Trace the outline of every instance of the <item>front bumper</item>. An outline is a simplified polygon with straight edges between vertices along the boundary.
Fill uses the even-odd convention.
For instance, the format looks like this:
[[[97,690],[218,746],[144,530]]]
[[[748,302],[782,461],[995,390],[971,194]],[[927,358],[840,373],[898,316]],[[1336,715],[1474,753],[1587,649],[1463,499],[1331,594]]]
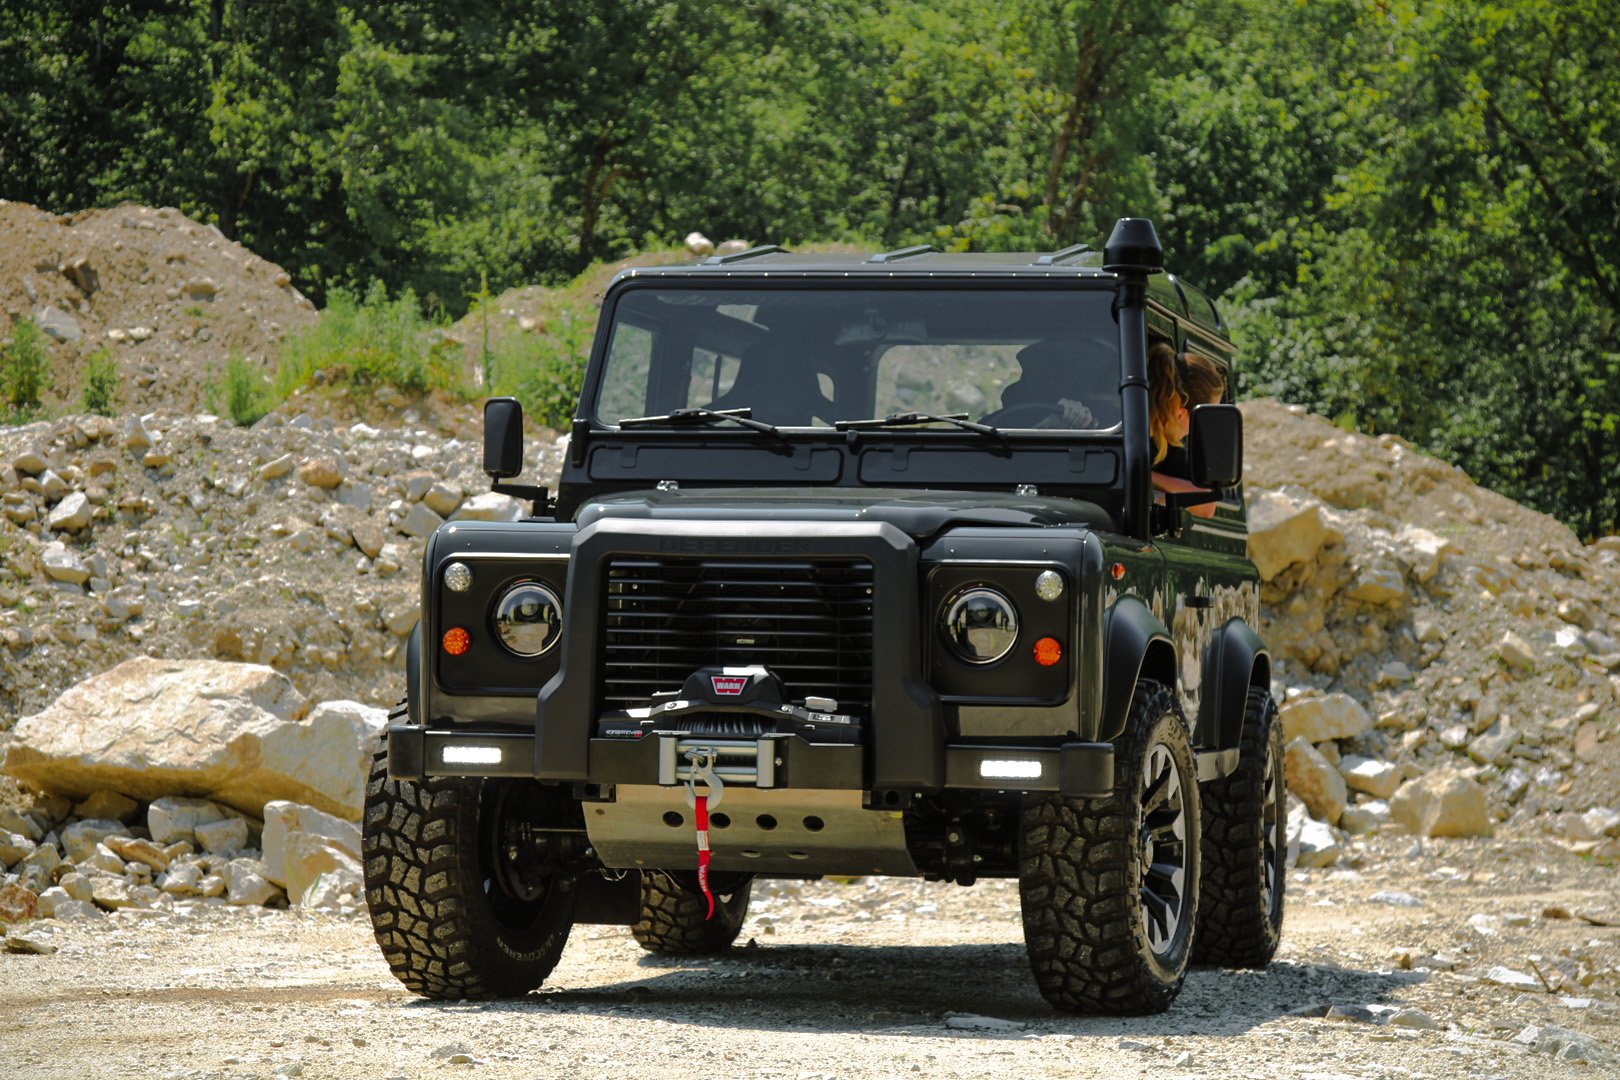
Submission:
[[[671,788],[685,783],[684,760],[691,750],[721,750],[721,780],[762,789],[865,789],[865,746],[811,743],[791,734],[747,739],[668,732],[637,739],[597,738],[589,739],[589,771],[583,782],[601,787],[655,784]],[[1073,742],[1052,746],[962,744],[944,746],[944,789],[1047,792],[1079,797],[1098,797],[1110,793],[1114,778],[1113,744]],[[416,780],[441,776],[536,778],[536,738],[529,732],[472,732],[432,730],[412,725],[395,725],[387,731],[389,773],[395,779]]]

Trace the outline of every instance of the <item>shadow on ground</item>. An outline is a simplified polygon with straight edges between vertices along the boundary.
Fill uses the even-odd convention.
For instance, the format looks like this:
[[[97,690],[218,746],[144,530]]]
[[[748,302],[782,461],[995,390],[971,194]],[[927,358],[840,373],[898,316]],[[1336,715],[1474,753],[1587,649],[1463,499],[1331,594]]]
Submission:
[[[1019,1031],[962,1031],[975,1037],[1000,1038],[1052,1033],[1155,1036],[1239,1034],[1290,1014],[1305,1014],[1333,1005],[1387,1003],[1399,989],[1423,979],[1414,973],[1361,971],[1332,964],[1276,962],[1263,971],[1194,970],[1168,1014],[1133,1018],[1069,1017],[1055,1014],[1037,991],[1021,944],[930,946],[796,946],[739,948],[718,957],[682,959],[646,956],[639,962],[645,977],[595,987],[547,989],[519,1001],[487,1003],[476,1007],[490,1013],[580,1012],[763,1031],[830,1030],[870,1034],[940,1031],[945,1012],[981,1014],[1025,1024]],[[437,1004],[418,1000],[410,1008],[433,1009]]]

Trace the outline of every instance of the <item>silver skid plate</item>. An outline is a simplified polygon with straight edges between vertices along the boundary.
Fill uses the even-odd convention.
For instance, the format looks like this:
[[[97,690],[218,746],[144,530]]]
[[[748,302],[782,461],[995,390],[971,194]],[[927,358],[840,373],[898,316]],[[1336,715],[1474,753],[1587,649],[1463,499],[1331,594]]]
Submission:
[[[800,875],[825,874],[917,876],[918,872],[908,852],[900,812],[862,809],[860,791],[808,789],[766,789],[727,786],[722,808],[710,816],[712,869]],[[689,869],[697,867],[693,814],[685,803],[685,788],[650,785],[618,785],[614,802],[584,806],[590,844],[607,867]]]

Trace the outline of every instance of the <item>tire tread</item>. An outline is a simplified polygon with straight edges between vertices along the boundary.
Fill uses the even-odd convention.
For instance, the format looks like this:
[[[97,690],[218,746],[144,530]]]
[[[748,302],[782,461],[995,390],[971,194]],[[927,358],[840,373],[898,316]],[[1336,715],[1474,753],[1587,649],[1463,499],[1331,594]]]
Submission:
[[[485,999],[521,995],[537,987],[555,964],[567,938],[566,921],[538,963],[494,965],[482,956],[481,941],[492,933],[487,912],[480,920],[462,891],[469,887],[468,849],[461,834],[466,822],[476,819],[479,784],[455,778],[433,778],[421,783],[388,778],[385,750],[376,753],[368,779],[362,827],[362,850],[366,898],[377,942],[392,973],[411,991],[435,1000]]]
[[[1134,1015],[1163,1012],[1179,992],[1186,970],[1185,956],[1168,979],[1138,950],[1138,914],[1131,876],[1136,819],[1135,792],[1140,766],[1116,768],[1116,789],[1108,798],[1088,799],[1040,796],[1026,800],[1020,839],[1020,885],[1027,952],[1042,995],[1058,1009],[1071,1012]],[[1159,718],[1168,713],[1186,730],[1172,690],[1145,679],[1138,687],[1124,731],[1114,746],[1116,763],[1145,761],[1149,738]],[[1196,777],[1190,751],[1183,740],[1176,764],[1185,776]],[[1186,808],[1192,828],[1197,824],[1197,784],[1188,783],[1192,804]],[[1196,918],[1196,889],[1191,889],[1188,919]],[[1196,859],[1196,836],[1189,838],[1189,858]]]
[[[642,871],[640,915],[631,930],[635,941],[651,954],[676,956],[713,954],[728,948],[740,933],[749,905],[751,882],[742,884],[725,899],[717,894],[715,918],[707,919],[707,902],[700,891],[686,888],[680,881],[662,871]]]
[[[1274,699],[1266,688],[1256,687],[1249,691],[1241,736],[1239,767],[1229,776],[1202,785],[1202,864],[1200,914],[1193,959],[1196,964],[1238,968],[1264,968],[1274,956],[1279,945],[1286,874],[1278,874],[1277,920],[1273,921],[1261,902],[1262,847],[1261,832],[1264,801],[1264,762],[1269,742],[1275,769],[1282,769],[1280,724]]]

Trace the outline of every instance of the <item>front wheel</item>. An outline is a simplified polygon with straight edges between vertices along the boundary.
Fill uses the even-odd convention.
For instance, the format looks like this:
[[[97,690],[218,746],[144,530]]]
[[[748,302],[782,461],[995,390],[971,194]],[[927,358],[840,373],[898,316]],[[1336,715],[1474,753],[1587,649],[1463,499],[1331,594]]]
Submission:
[[[544,849],[544,844],[563,845],[578,815],[578,806],[557,790],[526,780],[434,778],[419,783],[388,778],[385,753],[377,754],[368,783],[362,833],[366,894],[376,938],[394,975],[412,991],[435,1000],[517,997],[536,989],[556,966],[572,927],[578,880],[567,864],[571,852]]]
[[[1188,731],[1171,689],[1145,679],[1137,686],[1124,731],[1115,743],[1115,784],[1110,796],[1094,799],[1045,795],[1026,798],[1020,830],[1020,890],[1027,951],[1041,993],[1056,1008],[1068,1012],[1138,1015],[1165,1011],[1180,990],[1189,961],[1196,917],[1199,870],[1199,795]]]
[[[1286,876],[1284,870],[1286,823],[1282,737],[1275,701],[1265,688],[1250,689],[1242,727],[1239,766],[1230,776],[1205,784],[1202,793],[1203,832],[1199,924],[1194,960],[1198,963],[1238,968],[1262,968],[1272,960],[1280,942]]]

